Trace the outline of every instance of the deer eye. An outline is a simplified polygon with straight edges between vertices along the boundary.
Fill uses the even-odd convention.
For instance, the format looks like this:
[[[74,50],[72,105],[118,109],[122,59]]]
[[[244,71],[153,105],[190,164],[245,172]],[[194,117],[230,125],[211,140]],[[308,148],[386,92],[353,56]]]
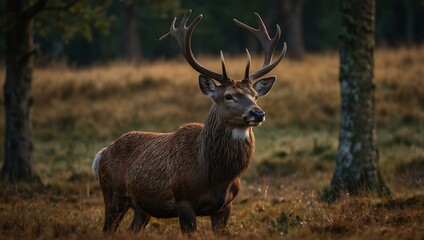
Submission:
[[[223,97],[227,100],[230,101],[230,100],[234,100],[234,99],[231,94],[227,94]]]

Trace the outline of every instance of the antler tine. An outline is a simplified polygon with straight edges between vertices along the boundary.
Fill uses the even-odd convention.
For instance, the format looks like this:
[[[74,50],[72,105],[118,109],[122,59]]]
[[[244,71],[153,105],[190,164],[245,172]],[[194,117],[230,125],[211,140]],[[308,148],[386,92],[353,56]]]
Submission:
[[[173,21],[172,22],[170,27],[169,32],[160,37],[159,40],[160,41],[167,38],[167,37],[171,36],[171,32],[175,32],[176,28],[175,29],[175,25],[177,18],[178,17],[174,17]]]
[[[249,75],[249,79],[253,80],[262,76],[266,74],[274,68],[281,60],[284,56],[286,52],[286,44],[284,43],[283,49],[276,61],[271,64],[275,48],[281,36],[281,29],[277,23],[277,28],[275,36],[271,39],[268,32],[266,27],[262,19],[259,14],[255,13],[255,15],[259,23],[259,28],[257,29],[251,27],[235,19],[233,19],[237,25],[244,29],[245,29],[252,33],[261,43],[264,49],[265,53],[265,57],[263,67],[259,70]]]
[[[226,71],[224,56],[222,51],[221,49],[220,54],[222,69],[222,73],[223,71],[222,76],[223,80],[227,80],[228,79]]]
[[[249,73],[250,69],[251,57],[249,52],[247,48],[246,47],[247,62],[245,71],[245,75],[243,80],[244,82],[249,81]]]
[[[260,69],[249,75],[249,78],[252,80],[256,79],[268,73],[276,67],[285,55],[287,51],[287,45],[284,41],[283,46],[283,48],[280,54],[276,60],[271,64],[266,66],[264,66]]]
[[[170,36],[174,37],[177,41],[180,47],[183,54],[187,61],[191,66],[194,69],[201,74],[205,75],[211,78],[216,80],[222,84],[226,83],[227,79],[226,73],[220,74],[210,70],[201,65],[195,58],[192,52],[191,47],[191,36],[193,31],[204,16],[201,14],[193,20],[193,22],[187,26],[187,23],[192,11],[190,9],[183,17],[177,29],[175,25],[177,18],[175,17],[170,27],[169,32],[163,35],[159,40],[165,39]],[[223,70],[226,69],[224,65]]]

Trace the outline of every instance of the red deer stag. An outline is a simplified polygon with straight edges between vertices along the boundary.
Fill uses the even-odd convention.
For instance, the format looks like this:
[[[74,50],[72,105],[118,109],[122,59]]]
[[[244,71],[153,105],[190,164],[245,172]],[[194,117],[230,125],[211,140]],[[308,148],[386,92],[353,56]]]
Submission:
[[[244,77],[241,81],[232,80],[227,75],[222,51],[221,56],[222,74],[206,69],[194,57],[191,48],[191,34],[202,18],[200,14],[189,26],[185,26],[191,14],[190,10],[184,16],[178,28],[175,28],[176,17],[173,21],[169,31],[161,39],[171,36],[176,39],[188,63],[199,73],[200,90],[214,101],[205,124],[191,123],[182,126],[176,132],[170,133],[128,132],[107,147],[101,150],[95,157],[92,164],[94,176],[99,179],[104,198],[105,212],[104,232],[116,231],[118,225],[129,208],[134,209],[134,217],[129,230],[137,232],[148,224],[151,217],[164,218],[178,217],[182,234],[196,232],[196,216],[210,216],[212,228],[215,232],[225,228],[231,212],[231,202],[240,190],[240,175],[248,167],[254,151],[255,141],[252,127],[260,125],[265,119],[265,113],[257,104],[256,99],[267,94],[276,80],[276,76],[255,80],[271,71],[279,63],[286,53],[286,43],[277,59],[272,62],[275,47],[280,38],[281,32],[278,24],[275,37],[271,39],[260,16],[256,14],[260,25],[258,29],[252,28],[234,19],[235,23],[253,33],[261,42],[265,51],[265,60],[262,68],[249,74],[250,56],[247,50],[247,64]]]

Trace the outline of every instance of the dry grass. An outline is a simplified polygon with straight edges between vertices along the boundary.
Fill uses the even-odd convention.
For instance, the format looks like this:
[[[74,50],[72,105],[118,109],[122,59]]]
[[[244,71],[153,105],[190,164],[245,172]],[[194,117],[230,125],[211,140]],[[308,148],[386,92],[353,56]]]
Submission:
[[[274,72],[279,78],[271,93],[259,103],[268,114],[267,123],[255,130],[257,138],[257,151],[254,162],[244,177],[244,186],[236,200],[228,231],[222,238],[227,239],[240,238],[332,239],[424,239],[424,131],[424,48],[420,48],[383,49],[376,52],[376,115],[380,153],[380,164],[383,176],[394,193],[393,199],[382,199],[372,195],[353,197],[344,196],[338,203],[329,205],[319,200],[320,192],[330,181],[336,158],[339,105],[338,56],[333,53],[307,56],[303,62],[284,60]],[[182,60],[141,63],[136,66],[123,63],[116,63],[84,69],[75,69],[60,65],[35,70],[34,91],[34,122],[36,169],[45,186],[20,185],[12,186],[0,183],[0,239],[49,239],[53,238],[76,239],[100,238],[104,214],[102,197],[99,185],[91,177],[91,160],[95,153],[126,131],[137,129],[149,131],[172,131],[185,122],[205,120],[211,102],[198,90],[197,74]],[[177,219],[154,219],[145,232],[134,236],[126,231],[131,219],[129,213],[120,227],[120,232],[113,239],[181,238]],[[240,79],[244,73],[245,57],[226,57],[230,75]],[[199,231],[193,238],[213,238],[208,218],[199,218]],[[201,58],[202,64],[218,70],[220,62],[214,58]],[[261,56],[254,56],[253,68],[260,66]],[[4,130],[4,116],[0,121],[0,135]],[[4,77],[4,69],[0,69],[0,74]],[[0,108],[0,115],[4,115],[4,110]],[[0,145],[0,155],[4,151]]]

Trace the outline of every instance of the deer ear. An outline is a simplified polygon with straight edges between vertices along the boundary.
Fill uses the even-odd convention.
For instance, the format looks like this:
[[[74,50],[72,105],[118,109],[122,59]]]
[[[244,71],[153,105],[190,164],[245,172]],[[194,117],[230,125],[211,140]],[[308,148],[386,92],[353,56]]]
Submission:
[[[199,74],[199,85],[201,90],[206,96],[213,97],[215,94],[216,85],[214,81],[210,78],[206,76],[201,74],[200,76]]]
[[[272,87],[276,79],[276,76],[272,76],[270,77],[261,79],[254,83],[253,88],[257,91],[258,95],[258,97],[266,96]]]

